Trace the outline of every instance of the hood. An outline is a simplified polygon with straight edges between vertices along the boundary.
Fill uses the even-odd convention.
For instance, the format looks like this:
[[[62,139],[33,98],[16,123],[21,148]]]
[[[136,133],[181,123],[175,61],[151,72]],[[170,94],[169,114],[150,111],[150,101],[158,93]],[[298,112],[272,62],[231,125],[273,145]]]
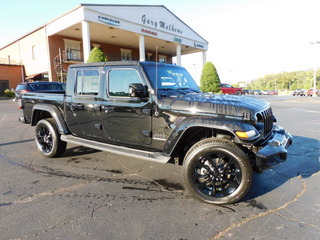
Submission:
[[[171,96],[159,99],[160,108],[164,110],[178,111],[189,112],[195,114],[217,114],[222,115],[239,117],[243,117],[245,113],[249,113],[252,117],[255,113],[264,109],[270,106],[268,102],[251,97],[239,96],[219,95],[204,93],[199,94],[189,94],[185,95]]]

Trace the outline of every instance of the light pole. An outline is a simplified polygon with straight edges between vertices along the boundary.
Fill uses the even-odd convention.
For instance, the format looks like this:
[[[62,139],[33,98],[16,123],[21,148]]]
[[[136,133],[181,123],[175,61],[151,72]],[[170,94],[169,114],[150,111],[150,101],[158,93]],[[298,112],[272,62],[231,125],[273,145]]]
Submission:
[[[318,96],[316,94],[316,67],[314,67],[314,86],[313,97],[314,97]],[[311,42],[311,44],[320,44],[320,42],[318,41],[314,42]]]

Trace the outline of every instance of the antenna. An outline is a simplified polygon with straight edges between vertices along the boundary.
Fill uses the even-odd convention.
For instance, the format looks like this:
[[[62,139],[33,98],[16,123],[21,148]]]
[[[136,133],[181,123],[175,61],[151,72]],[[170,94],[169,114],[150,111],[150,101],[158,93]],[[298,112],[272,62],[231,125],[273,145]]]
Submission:
[[[158,83],[157,85],[158,79],[158,46],[156,46],[156,84],[155,89],[156,93],[155,91],[156,101],[155,112],[155,116],[157,117],[159,116],[158,105]]]

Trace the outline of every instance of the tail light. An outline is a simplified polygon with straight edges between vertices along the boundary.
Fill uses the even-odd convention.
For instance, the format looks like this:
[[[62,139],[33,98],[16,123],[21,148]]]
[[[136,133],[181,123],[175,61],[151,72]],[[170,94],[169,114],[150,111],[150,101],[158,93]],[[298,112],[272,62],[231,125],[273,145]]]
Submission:
[[[21,90],[21,93],[30,92],[27,90]]]

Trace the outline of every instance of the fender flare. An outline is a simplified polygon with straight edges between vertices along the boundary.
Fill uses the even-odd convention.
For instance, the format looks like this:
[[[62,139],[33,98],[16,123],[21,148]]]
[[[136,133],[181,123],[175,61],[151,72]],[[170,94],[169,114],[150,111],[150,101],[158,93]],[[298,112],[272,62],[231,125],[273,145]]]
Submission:
[[[237,121],[234,119],[223,119],[219,118],[215,119],[205,119],[205,120],[197,118],[187,118],[179,123],[171,134],[166,143],[164,147],[164,153],[171,156],[171,155],[175,150],[178,144],[183,137],[189,129],[194,128],[204,128],[216,130],[220,130],[228,133],[233,136],[238,143],[242,141],[236,136],[235,131],[247,131],[252,130],[253,126],[247,123],[241,121]]]
[[[61,112],[55,105],[39,103],[33,106],[31,117],[31,126],[35,126],[40,119],[41,121],[41,118],[39,118],[39,113],[42,112],[48,112],[52,117],[55,123],[60,134],[67,134],[70,132],[69,131],[66,124]]]

